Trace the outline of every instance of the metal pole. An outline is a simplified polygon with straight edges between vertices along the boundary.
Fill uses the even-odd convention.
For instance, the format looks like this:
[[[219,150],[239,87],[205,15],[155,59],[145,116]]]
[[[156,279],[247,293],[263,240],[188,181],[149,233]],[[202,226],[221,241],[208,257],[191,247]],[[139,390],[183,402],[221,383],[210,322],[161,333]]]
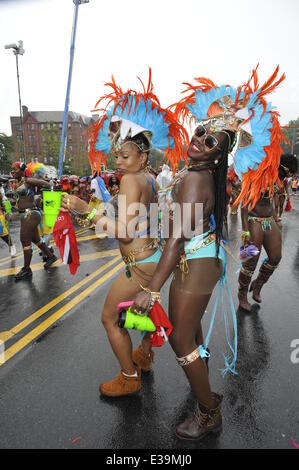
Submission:
[[[63,170],[63,165],[65,154],[66,129],[69,104],[69,99],[71,83],[72,72],[74,55],[76,30],[77,26],[78,10],[80,0],[76,0],[75,7],[72,35],[70,53],[70,59],[69,70],[66,95],[65,104],[63,121],[61,137],[61,144],[60,148],[59,157],[58,176],[61,177]]]
[[[18,58],[18,53],[16,53],[16,60],[17,76],[18,88],[19,102],[20,118],[22,134],[23,143],[22,147],[22,151],[23,155],[24,163],[26,163],[25,141],[24,136],[24,130],[23,121],[22,110],[21,99],[20,86],[19,77]]]

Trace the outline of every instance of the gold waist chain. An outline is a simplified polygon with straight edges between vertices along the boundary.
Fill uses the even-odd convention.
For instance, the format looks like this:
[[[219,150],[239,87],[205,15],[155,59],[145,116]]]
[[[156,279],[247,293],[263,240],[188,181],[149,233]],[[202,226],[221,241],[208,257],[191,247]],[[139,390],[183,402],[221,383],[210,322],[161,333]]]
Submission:
[[[135,255],[143,252],[149,250],[154,250],[160,247],[159,239],[155,239],[147,245],[144,246],[140,248],[137,248],[129,252],[127,256],[123,256],[123,260],[126,265],[126,276],[130,279],[132,276],[131,272],[129,268],[135,266],[136,266],[136,260]]]

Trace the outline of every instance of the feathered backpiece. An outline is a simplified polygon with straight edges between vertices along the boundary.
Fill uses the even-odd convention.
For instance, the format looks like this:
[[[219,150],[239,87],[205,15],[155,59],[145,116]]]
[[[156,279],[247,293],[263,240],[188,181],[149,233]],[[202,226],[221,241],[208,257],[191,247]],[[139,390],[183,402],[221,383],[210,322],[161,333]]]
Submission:
[[[271,194],[278,176],[278,168],[282,151],[280,142],[285,140],[278,120],[279,116],[270,103],[266,102],[265,96],[274,91],[285,78],[284,74],[277,79],[279,68],[278,66],[267,82],[260,87],[258,80],[257,67],[253,70],[248,82],[236,88],[227,85],[217,86],[210,80],[205,78],[196,78],[197,84],[184,83],[188,88],[182,93],[190,93],[175,105],[175,114],[179,117],[190,122],[194,119],[205,124],[210,123],[210,130],[217,132],[222,130],[231,131],[236,135],[231,151],[236,173],[242,182],[242,190],[238,200],[238,204],[242,199],[244,206],[250,203],[253,208],[261,196],[268,188]]]
[[[112,82],[104,84],[112,90],[97,101],[94,111],[100,112],[102,116],[89,127],[87,139],[89,146],[89,157],[93,174],[99,173],[101,163],[106,163],[106,157],[113,151],[115,146],[120,145],[127,139],[143,133],[152,147],[164,151],[169,161],[178,163],[182,158],[186,158],[186,151],[189,141],[188,134],[172,110],[161,107],[158,97],[153,92],[153,85],[151,79],[151,70],[150,68],[147,88],[138,76],[144,91],[138,92],[131,90],[124,92],[116,83],[112,75]],[[106,105],[101,108],[103,101]]]
[[[46,172],[46,168],[45,165],[39,162],[31,162],[26,165],[25,176],[29,178],[30,177],[42,178],[44,177]]]

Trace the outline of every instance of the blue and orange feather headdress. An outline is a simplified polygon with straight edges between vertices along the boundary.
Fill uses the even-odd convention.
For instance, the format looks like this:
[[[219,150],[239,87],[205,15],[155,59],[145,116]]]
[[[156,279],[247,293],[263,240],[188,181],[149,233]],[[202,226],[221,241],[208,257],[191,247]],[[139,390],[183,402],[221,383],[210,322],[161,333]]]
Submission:
[[[92,173],[99,173],[101,163],[105,164],[106,158],[113,149],[111,143],[111,134],[109,130],[111,122],[118,120],[120,123],[120,141],[122,142],[129,136],[133,137],[139,133],[143,133],[151,142],[152,147],[164,151],[169,161],[174,162],[179,162],[182,158],[186,158],[186,149],[189,141],[188,134],[173,111],[161,107],[158,97],[153,93],[153,85],[151,79],[151,69],[149,69],[149,75],[147,88],[143,83],[139,77],[143,91],[137,92],[131,89],[125,92],[116,83],[112,75],[112,82],[104,84],[113,90],[98,100],[93,111],[103,113],[99,120],[92,124],[89,129],[87,139],[89,146],[89,158],[92,168]],[[104,108],[98,107],[105,101]]]
[[[190,93],[175,105],[175,112],[178,117],[188,121],[195,120],[203,123],[212,122],[216,131],[223,130],[234,132],[236,136],[232,153],[235,171],[242,182],[242,190],[237,202],[242,200],[244,205],[252,204],[252,208],[261,196],[268,188],[271,194],[278,176],[278,168],[282,151],[280,142],[285,140],[279,121],[279,114],[274,109],[271,104],[266,101],[265,96],[273,92],[285,78],[284,74],[278,79],[279,66],[269,78],[261,87],[258,83],[257,66],[253,71],[248,82],[236,88],[227,85],[217,86],[210,80],[206,78],[196,78],[197,85],[183,83],[188,86],[184,93]]]

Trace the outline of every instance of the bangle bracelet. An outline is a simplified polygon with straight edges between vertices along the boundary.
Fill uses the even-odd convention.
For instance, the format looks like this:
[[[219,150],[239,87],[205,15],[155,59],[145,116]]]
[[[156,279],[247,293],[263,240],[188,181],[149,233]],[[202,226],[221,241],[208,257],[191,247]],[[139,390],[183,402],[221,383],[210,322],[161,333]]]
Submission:
[[[97,212],[97,209],[94,208],[90,213],[88,216],[88,219],[91,220],[93,219]]]

